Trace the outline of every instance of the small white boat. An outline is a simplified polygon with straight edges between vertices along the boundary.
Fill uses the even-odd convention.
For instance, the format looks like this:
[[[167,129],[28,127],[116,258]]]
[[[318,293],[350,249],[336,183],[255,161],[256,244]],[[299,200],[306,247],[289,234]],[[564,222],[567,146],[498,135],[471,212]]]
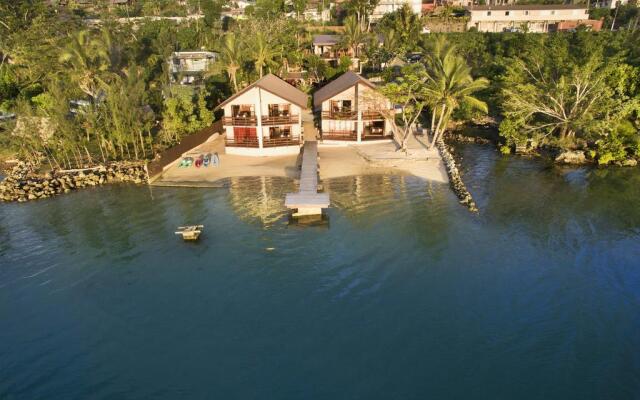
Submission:
[[[182,226],[177,228],[178,230],[174,233],[177,235],[181,235],[184,240],[189,241],[194,241],[198,239],[205,225],[194,225],[192,226]]]

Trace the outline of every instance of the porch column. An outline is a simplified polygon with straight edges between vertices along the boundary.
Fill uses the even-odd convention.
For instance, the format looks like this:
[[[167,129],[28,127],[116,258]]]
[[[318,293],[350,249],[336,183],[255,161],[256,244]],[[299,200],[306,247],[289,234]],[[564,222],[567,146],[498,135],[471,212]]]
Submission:
[[[263,142],[262,119],[262,112],[261,105],[262,107],[261,94],[261,89],[262,88],[258,87],[258,101],[256,107],[255,106],[256,112],[257,126],[256,130],[257,130],[256,134],[257,134],[259,148],[262,149],[263,147]]]
[[[303,126],[302,121],[302,114],[303,110],[301,107],[298,113],[298,123],[299,141],[302,142],[304,138]]]
[[[356,126],[357,136],[357,141],[359,144],[362,140],[363,127],[362,124],[362,111],[358,109],[357,116]]]

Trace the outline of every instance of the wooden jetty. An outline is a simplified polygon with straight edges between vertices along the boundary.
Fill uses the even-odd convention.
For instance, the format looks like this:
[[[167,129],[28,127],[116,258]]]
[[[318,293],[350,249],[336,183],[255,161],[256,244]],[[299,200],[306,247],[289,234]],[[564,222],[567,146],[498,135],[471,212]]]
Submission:
[[[317,141],[313,140],[305,141],[302,151],[302,161],[299,188],[299,192],[295,193],[287,193],[285,200],[285,206],[290,209],[294,209],[297,211],[292,215],[295,217],[318,215],[322,215],[322,209],[329,207],[330,202],[328,193],[318,193],[318,150]]]
[[[198,239],[205,225],[194,225],[192,226],[187,226],[177,227],[178,231],[175,232],[176,235],[181,235],[184,240],[189,241],[194,241]]]

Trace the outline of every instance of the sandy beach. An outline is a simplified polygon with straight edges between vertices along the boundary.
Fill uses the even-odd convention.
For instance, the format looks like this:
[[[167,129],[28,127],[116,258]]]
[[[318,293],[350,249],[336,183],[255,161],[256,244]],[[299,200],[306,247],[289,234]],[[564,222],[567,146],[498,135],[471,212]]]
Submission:
[[[396,145],[390,141],[368,144],[328,145],[320,143],[319,152],[320,180],[351,176],[378,174],[404,174],[413,175],[429,181],[447,182],[447,173],[436,149],[428,149],[421,139],[413,137],[409,144],[407,153],[396,151]],[[175,184],[180,185],[192,184],[202,186],[232,177],[264,176],[298,178],[300,155],[293,155],[258,157],[223,154],[222,139],[203,148],[194,150],[193,155],[206,152],[219,152],[220,166],[179,168],[176,163],[167,169],[155,183],[159,185]]]

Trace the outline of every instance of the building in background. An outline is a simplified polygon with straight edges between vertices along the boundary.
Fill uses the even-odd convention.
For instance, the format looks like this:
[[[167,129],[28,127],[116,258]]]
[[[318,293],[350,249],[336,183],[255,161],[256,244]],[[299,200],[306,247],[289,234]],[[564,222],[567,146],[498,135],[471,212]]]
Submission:
[[[352,63],[350,69],[358,71],[360,68],[360,61],[356,54],[354,54],[352,49],[346,48],[340,45],[341,39],[342,39],[341,35],[325,34],[321,34],[319,35],[314,35],[312,41],[312,46],[313,54],[318,56],[334,68],[338,66],[341,57],[346,56],[350,58]]]
[[[380,1],[373,11],[370,17],[371,21],[376,21],[383,17],[385,14],[393,12],[399,9],[406,4],[410,7],[413,12],[417,14],[422,14],[422,0],[380,0]]]
[[[169,61],[169,70],[171,82],[183,85],[197,85],[201,83],[205,73],[217,59],[217,53],[206,51],[186,51],[182,52],[173,52]]]
[[[502,6],[477,6],[469,7],[470,19],[467,25],[467,29],[474,28],[482,32],[497,32],[520,31],[541,33],[546,32],[552,32],[562,29],[570,29],[566,27],[583,25],[590,26],[595,30],[599,30],[601,26],[601,21],[589,20],[589,13],[586,5],[504,5]]]
[[[596,0],[591,3],[592,7],[601,8],[608,8],[613,9],[619,6],[627,5],[628,4],[628,0]]]

